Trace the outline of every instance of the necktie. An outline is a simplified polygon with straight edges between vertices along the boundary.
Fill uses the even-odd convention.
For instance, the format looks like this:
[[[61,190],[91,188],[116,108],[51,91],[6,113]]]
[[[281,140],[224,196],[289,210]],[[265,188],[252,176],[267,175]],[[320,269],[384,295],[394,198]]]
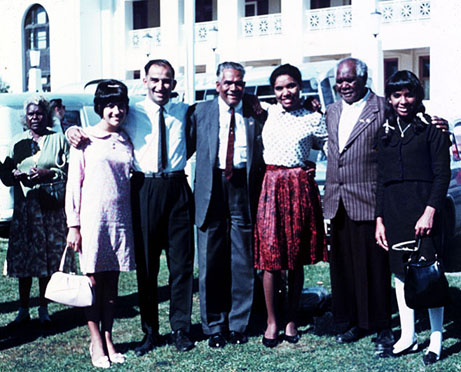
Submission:
[[[224,173],[226,177],[229,181],[232,176],[233,161],[234,151],[235,129],[235,112],[234,107],[229,108],[231,112],[231,116],[229,128],[228,141],[226,157],[225,169]]]
[[[166,132],[165,126],[164,111],[164,107],[160,106],[159,112],[158,135],[159,136],[158,141],[158,171],[161,172],[166,168],[167,164],[167,155],[166,136],[165,132]]]

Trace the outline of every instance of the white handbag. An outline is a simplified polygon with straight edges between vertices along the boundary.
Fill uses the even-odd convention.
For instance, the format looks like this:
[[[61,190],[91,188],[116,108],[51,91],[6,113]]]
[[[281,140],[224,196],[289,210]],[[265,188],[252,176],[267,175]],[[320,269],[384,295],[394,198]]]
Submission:
[[[45,293],[46,298],[52,301],[71,306],[82,307],[93,306],[94,294],[90,278],[84,275],[78,275],[75,273],[63,273],[64,265],[68,246],[66,246],[60,264],[59,271],[52,274],[47,286]]]

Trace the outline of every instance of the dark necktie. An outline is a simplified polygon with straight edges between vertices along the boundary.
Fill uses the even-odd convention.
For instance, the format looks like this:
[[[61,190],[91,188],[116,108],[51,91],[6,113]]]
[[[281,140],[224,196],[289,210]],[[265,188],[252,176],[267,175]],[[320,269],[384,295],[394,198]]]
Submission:
[[[160,106],[159,112],[158,135],[159,136],[158,141],[158,172],[162,172],[166,168],[167,164],[167,155],[166,136],[165,132],[166,132],[165,126],[164,111],[164,107]]]
[[[230,107],[231,112],[231,116],[229,128],[228,141],[226,157],[225,169],[224,173],[226,177],[229,181],[232,176],[233,161],[234,153],[235,128],[235,112],[234,107]]]

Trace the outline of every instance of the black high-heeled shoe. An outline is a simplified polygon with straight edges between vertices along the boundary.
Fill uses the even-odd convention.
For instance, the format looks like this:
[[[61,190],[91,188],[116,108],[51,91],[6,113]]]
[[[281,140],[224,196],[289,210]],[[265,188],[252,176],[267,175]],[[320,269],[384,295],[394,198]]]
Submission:
[[[279,343],[279,339],[278,337],[274,339],[267,338],[264,336],[263,335],[262,342],[262,343],[265,347],[272,348],[276,347]]]
[[[413,343],[406,348],[396,353],[392,349],[392,355],[393,357],[397,357],[408,354],[414,353],[418,351],[418,344],[416,339]]]
[[[283,336],[284,340],[288,342],[288,343],[295,344],[299,341],[301,337],[299,333],[299,331],[296,335],[292,336],[286,335],[286,334]]]
[[[429,351],[423,355],[423,361],[426,366],[429,365],[433,364],[439,360],[440,359],[440,355],[438,355],[435,353],[431,351]]]

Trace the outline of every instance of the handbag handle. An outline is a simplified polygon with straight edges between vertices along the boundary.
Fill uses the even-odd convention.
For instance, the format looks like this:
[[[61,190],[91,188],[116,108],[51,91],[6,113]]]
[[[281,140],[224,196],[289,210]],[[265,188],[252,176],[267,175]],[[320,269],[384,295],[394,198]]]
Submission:
[[[64,272],[64,268],[66,256],[68,248],[68,245],[66,244],[65,248],[62,255],[59,267],[59,271],[62,272]],[[77,271],[75,265],[75,259],[73,259],[72,262],[71,266],[74,266],[70,268],[74,270],[73,271],[75,274]]]

